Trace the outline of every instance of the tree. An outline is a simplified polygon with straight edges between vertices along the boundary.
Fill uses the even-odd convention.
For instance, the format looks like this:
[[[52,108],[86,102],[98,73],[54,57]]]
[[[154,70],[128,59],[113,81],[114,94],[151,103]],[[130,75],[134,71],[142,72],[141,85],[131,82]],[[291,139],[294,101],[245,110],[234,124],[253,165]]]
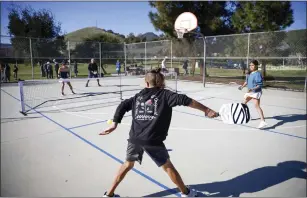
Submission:
[[[127,44],[132,43],[145,42],[146,40],[146,38],[141,35],[143,34],[140,34],[136,36],[132,33],[128,33],[130,34],[125,38],[125,41]]]
[[[285,41],[288,46],[287,50],[289,51],[289,55],[292,56],[297,56],[306,57],[307,55],[306,49],[307,37],[307,33],[306,29],[303,29],[299,30],[295,30],[287,32],[287,36],[285,40]]]
[[[288,27],[293,23],[293,11],[291,8],[291,2],[285,2],[275,1],[273,2],[263,1],[251,2],[236,2],[236,9],[235,13],[231,16],[231,21],[234,28],[237,33],[264,32],[270,31],[268,33],[264,33],[252,34],[250,38],[250,57],[271,57],[286,56],[288,51],[282,49],[282,46],[286,37],[286,33],[284,32],[273,33],[273,31],[283,30]],[[266,65],[268,62],[272,62],[272,60],[261,60],[263,76],[266,76]],[[233,49],[237,49],[240,50],[240,48],[237,44],[243,42],[236,42]]]
[[[124,57],[124,50],[121,37],[120,37],[113,35],[107,34],[101,33],[103,34],[97,34],[85,39],[81,43],[77,43],[75,46],[71,46],[72,50],[71,51],[71,58],[74,59],[87,59],[94,58],[99,59],[100,57],[100,52],[103,59],[115,59],[119,58],[120,59]]]
[[[11,40],[15,53],[18,56],[22,54],[30,54],[30,44],[29,39],[24,37],[30,37],[36,39],[31,39],[32,51],[34,57],[39,58],[47,59],[53,57],[60,57],[64,56],[64,52],[66,49],[66,45],[64,41],[64,38],[61,34],[61,28],[60,23],[56,22],[54,17],[50,11],[44,9],[36,11],[30,7],[23,8],[15,6],[12,6],[9,10],[9,15],[8,32],[11,36],[15,36]]]
[[[247,2],[237,2],[235,11],[231,18],[231,22],[237,33],[258,32],[283,30],[288,27],[293,23],[293,11],[291,8],[291,2],[271,1],[254,1],[250,2],[246,1]]]
[[[158,31],[162,31],[166,37],[177,38],[177,34],[174,30],[174,24],[177,18],[181,13],[186,12],[191,12],[195,15],[198,20],[198,26],[195,32],[199,32],[206,36],[218,35],[227,34],[233,33],[232,28],[230,21],[230,18],[233,12],[233,2],[209,1],[191,1],[189,2],[150,2],[150,5],[155,8],[156,8],[157,12],[150,12],[149,17],[157,32]],[[180,57],[199,57],[203,57],[203,44],[202,39],[196,38],[195,34],[184,34],[185,39],[181,39],[173,42],[173,56]]]
[[[183,2],[171,1],[167,2],[163,1],[158,2],[150,2],[150,6],[156,8],[158,12],[150,12],[149,17],[152,23],[157,31],[159,30],[163,32],[168,36],[175,38],[177,36],[174,30],[174,24],[176,19],[181,13],[186,12],[192,12],[196,16],[198,20],[198,24],[200,32],[207,36],[215,35],[226,34],[232,33],[230,21],[229,23],[230,17],[233,11],[231,8],[232,3],[223,2],[219,1],[197,1]],[[186,34],[185,37],[189,37],[189,34]],[[227,5],[230,8],[226,9]]]

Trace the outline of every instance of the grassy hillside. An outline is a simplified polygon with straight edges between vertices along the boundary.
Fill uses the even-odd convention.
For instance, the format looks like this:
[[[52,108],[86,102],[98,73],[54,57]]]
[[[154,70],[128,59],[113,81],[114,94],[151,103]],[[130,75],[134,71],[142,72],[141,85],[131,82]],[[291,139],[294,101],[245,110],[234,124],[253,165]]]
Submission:
[[[86,38],[90,37],[94,35],[101,34],[105,34],[111,37],[115,37],[120,39],[123,40],[124,40],[123,38],[117,35],[107,32],[103,29],[95,27],[87,27],[67,34],[66,36],[65,34],[65,40],[74,41],[82,41]]]

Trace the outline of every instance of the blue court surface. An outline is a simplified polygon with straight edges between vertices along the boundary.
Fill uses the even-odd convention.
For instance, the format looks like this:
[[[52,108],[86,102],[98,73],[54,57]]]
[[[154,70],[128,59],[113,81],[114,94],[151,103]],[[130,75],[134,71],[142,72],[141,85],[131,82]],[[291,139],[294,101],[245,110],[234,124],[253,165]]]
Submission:
[[[21,115],[20,91],[17,85],[2,84],[1,89],[1,196],[46,197],[99,197],[109,189],[120,165],[125,161],[127,142],[131,121],[131,112],[127,113],[116,131],[106,137],[97,135],[108,127],[107,120],[112,118],[116,108],[120,101],[119,93],[112,93],[68,100],[56,100],[71,96],[69,89],[65,87],[66,96],[60,96],[60,83],[53,83],[38,89],[39,85],[25,87],[25,100],[27,109],[48,100],[44,105],[29,111],[27,116]],[[260,102],[269,126],[263,130],[257,129],[260,120],[253,103],[249,103],[252,119],[247,125],[225,125],[219,118],[213,119],[206,118],[202,112],[186,107],[175,107],[166,144],[172,161],[186,184],[200,191],[200,196],[217,197],[242,196],[249,197],[306,197],[306,93],[265,89]],[[157,197],[166,196],[173,197],[180,196],[177,189],[165,172],[154,163],[145,152],[142,165],[136,164],[116,190],[121,196],[138,197],[144,196]],[[205,88],[199,83],[179,80],[177,86],[179,93],[184,93],[217,111],[224,103],[241,102],[246,89],[239,91],[236,86],[217,84],[207,84]],[[113,80],[101,81],[102,87],[98,87],[96,81],[92,80],[89,87],[85,87],[85,82],[71,82],[77,94],[88,92],[116,92],[119,88],[111,85]],[[132,86],[140,86],[139,82],[127,79],[123,79],[124,90],[122,97],[127,98],[138,92]],[[170,80],[170,87],[175,87]]]

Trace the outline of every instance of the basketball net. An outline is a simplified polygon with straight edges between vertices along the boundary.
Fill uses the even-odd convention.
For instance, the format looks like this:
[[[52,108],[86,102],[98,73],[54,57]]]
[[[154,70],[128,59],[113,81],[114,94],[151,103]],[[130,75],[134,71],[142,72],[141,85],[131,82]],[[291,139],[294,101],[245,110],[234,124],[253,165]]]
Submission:
[[[182,39],[184,34],[189,31],[186,30],[188,29],[182,28],[178,29],[176,29],[177,37],[180,39]]]

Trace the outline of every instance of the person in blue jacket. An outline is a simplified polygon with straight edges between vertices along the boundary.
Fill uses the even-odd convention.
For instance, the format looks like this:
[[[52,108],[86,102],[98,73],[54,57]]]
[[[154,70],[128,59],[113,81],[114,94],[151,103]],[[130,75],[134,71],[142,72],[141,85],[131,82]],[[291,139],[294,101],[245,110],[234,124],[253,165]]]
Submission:
[[[119,75],[120,75],[120,71],[121,67],[119,60],[117,60],[116,65],[116,70],[118,74]]]
[[[262,128],[268,125],[267,124],[265,121],[263,111],[261,107],[260,106],[260,99],[262,95],[263,79],[262,75],[261,74],[258,70],[258,67],[259,63],[257,60],[253,60],[250,64],[250,74],[246,76],[246,81],[243,85],[239,87],[239,91],[240,90],[247,85],[248,89],[248,93],[245,94],[243,103],[246,104],[251,100],[253,100],[255,104],[255,106],[259,114],[261,121],[258,127],[258,128]]]

